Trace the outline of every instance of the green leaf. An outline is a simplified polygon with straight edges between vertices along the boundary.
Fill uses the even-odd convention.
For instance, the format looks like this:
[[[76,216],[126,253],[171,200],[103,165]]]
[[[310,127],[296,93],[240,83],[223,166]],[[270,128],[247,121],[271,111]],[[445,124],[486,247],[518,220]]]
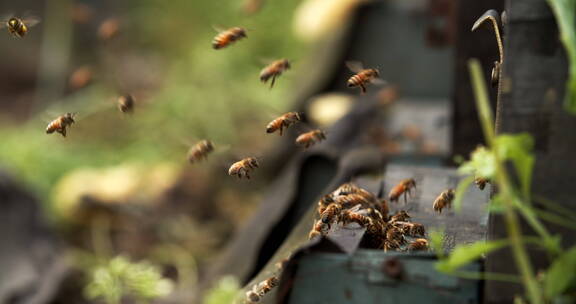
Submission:
[[[494,213],[499,214],[504,213],[505,209],[504,202],[503,204],[502,196],[500,193],[496,193],[492,198],[487,208],[490,213]]]
[[[232,276],[224,276],[218,283],[215,287],[208,291],[204,299],[204,304],[227,304],[232,303],[237,294],[240,292],[240,286],[237,279]]]
[[[468,176],[460,181],[456,189],[455,194],[454,202],[453,202],[456,212],[460,212],[462,205],[462,201],[467,190],[469,186],[473,183],[474,179],[474,176]]]
[[[444,231],[443,229],[441,230],[433,230],[429,232],[430,245],[431,247],[436,253],[439,258],[442,258],[444,255],[443,241],[444,237]]]
[[[468,61],[471,80],[476,102],[476,106],[486,142],[491,146],[494,136],[494,121],[488,91],[486,84],[482,66],[478,59],[471,59]]]
[[[512,161],[519,176],[522,193],[525,198],[529,198],[532,175],[533,167],[535,159],[532,153],[534,142],[532,136],[526,133],[521,133],[519,134],[503,134],[496,137],[495,144],[498,155],[501,160],[508,160]]]
[[[473,261],[488,253],[501,248],[507,245],[509,241],[507,240],[498,240],[494,241],[481,241],[473,243],[469,245],[463,245],[457,246],[451,254],[447,258],[442,260],[435,265],[438,271],[449,273],[454,271],[463,266],[468,264]]]
[[[485,147],[481,146],[474,150],[471,154],[471,159],[460,166],[458,170],[460,174],[472,174],[478,177],[486,178],[491,180],[494,178],[496,170],[496,159],[493,153]]]
[[[544,286],[547,297],[552,298],[560,295],[570,287],[573,287],[576,282],[576,245],[556,259],[554,261],[548,270],[545,279]]]
[[[565,47],[570,65],[569,72],[569,78],[567,82],[565,96],[565,107],[567,111],[573,114],[576,114],[576,1],[572,0],[549,0],[547,1],[555,14],[560,34],[560,38]]]

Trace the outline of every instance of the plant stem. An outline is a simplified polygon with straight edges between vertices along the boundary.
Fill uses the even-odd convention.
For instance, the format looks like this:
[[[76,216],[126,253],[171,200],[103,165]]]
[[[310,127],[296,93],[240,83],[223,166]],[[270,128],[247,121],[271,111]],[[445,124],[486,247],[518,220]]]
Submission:
[[[523,284],[532,303],[537,304],[543,303],[543,295],[535,277],[523,240],[519,221],[515,211],[515,206],[513,202],[517,199],[514,194],[512,186],[504,164],[499,158],[494,145],[495,140],[494,123],[488,97],[488,95],[481,66],[477,59],[471,59],[469,62],[470,74],[475,94],[479,116],[487,143],[494,153],[496,165],[496,181],[503,199],[502,200],[505,208],[504,215],[508,236],[510,240],[513,256],[521,276]]]

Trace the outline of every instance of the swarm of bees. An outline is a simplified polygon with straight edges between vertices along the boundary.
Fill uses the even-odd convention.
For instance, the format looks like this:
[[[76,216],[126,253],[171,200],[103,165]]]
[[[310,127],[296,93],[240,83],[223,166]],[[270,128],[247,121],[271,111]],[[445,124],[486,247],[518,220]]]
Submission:
[[[355,73],[347,82],[348,87],[359,87],[362,93],[366,93],[366,86],[371,83],[385,83],[380,78],[379,70],[374,68],[364,69],[360,62],[347,62],[348,67]],[[230,46],[236,42],[247,37],[247,30],[242,27],[233,27],[223,30],[218,30],[218,34],[212,39],[212,48],[216,50],[222,49]],[[270,82],[270,89],[274,86],[277,78],[292,67],[288,59],[279,59],[272,62],[261,70],[259,77],[262,83]],[[266,133],[273,133],[278,131],[281,136],[284,130],[302,119],[300,113],[294,112],[288,112],[269,123],[266,127]],[[28,31],[28,28],[40,22],[37,18],[22,19],[13,17],[3,23],[0,27],[7,27],[10,33],[18,37],[24,37]],[[249,157],[232,164],[228,171],[229,176],[245,177],[250,180],[250,173],[259,166],[258,161],[253,157]],[[300,134],[295,141],[296,145],[308,148],[326,139],[326,133],[318,129]],[[110,17],[100,24],[97,34],[101,40],[109,40],[116,36],[119,30],[119,19]],[[213,149],[212,143],[208,141],[203,141],[189,149],[188,158],[190,164],[205,159]],[[75,122],[71,114],[67,114],[58,118],[49,124],[46,132],[50,134],[56,131],[65,137],[68,126]],[[84,68],[76,71],[72,76],[70,82],[72,88],[77,89],[86,86],[92,78],[91,70]],[[128,94],[119,97],[117,102],[119,110],[123,113],[132,113],[134,109],[134,98]],[[262,1],[249,1],[256,9]]]
[[[406,211],[400,211],[390,216],[388,214],[388,206],[386,200],[378,198],[370,192],[351,183],[346,183],[331,193],[324,196],[319,200],[317,210],[317,217],[309,234],[310,239],[328,234],[335,227],[342,227],[354,223],[366,229],[362,243],[366,248],[382,249],[386,251],[393,250],[409,250],[413,251],[422,250],[427,250],[427,243],[423,243],[421,238],[425,236],[425,229],[422,224],[409,222],[410,217]]]

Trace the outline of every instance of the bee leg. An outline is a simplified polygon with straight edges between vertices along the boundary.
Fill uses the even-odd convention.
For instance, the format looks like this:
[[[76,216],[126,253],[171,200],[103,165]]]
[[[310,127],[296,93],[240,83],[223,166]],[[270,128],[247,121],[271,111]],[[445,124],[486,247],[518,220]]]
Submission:
[[[279,135],[282,136],[283,132],[283,125],[281,125],[279,129]]]
[[[365,85],[364,84],[360,84],[361,92],[361,94],[365,94],[367,90],[366,89]]]
[[[276,75],[276,73],[272,78],[270,89],[272,89],[275,83]]]
[[[60,135],[61,133],[63,137],[66,137],[66,128],[61,128],[59,131]]]

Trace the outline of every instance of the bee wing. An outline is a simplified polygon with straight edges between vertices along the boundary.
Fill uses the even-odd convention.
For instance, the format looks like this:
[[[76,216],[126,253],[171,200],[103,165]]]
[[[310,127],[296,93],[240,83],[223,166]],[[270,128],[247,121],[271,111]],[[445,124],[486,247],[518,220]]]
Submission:
[[[388,82],[380,78],[373,78],[369,81],[373,84],[376,85],[384,85],[388,84]]]
[[[361,209],[361,204],[358,204],[348,209],[351,213],[352,212],[363,214],[367,213],[367,211],[362,212]]]
[[[357,61],[348,61],[345,63],[348,68],[353,72],[357,73],[363,70],[364,70],[363,64],[361,62]]]
[[[219,33],[223,32],[227,30],[227,28],[221,25],[212,25],[212,27],[215,31]]]
[[[23,23],[28,27],[32,27],[38,24],[41,20],[39,18],[35,17],[29,17],[25,19],[24,18]]]
[[[41,18],[37,17],[36,15],[29,11],[25,11],[22,15],[21,21],[28,27],[31,27],[37,24],[41,21]]]
[[[8,14],[4,14],[0,15],[0,29],[8,27],[8,20],[14,16],[14,14],[10,13],[6,13]]]

